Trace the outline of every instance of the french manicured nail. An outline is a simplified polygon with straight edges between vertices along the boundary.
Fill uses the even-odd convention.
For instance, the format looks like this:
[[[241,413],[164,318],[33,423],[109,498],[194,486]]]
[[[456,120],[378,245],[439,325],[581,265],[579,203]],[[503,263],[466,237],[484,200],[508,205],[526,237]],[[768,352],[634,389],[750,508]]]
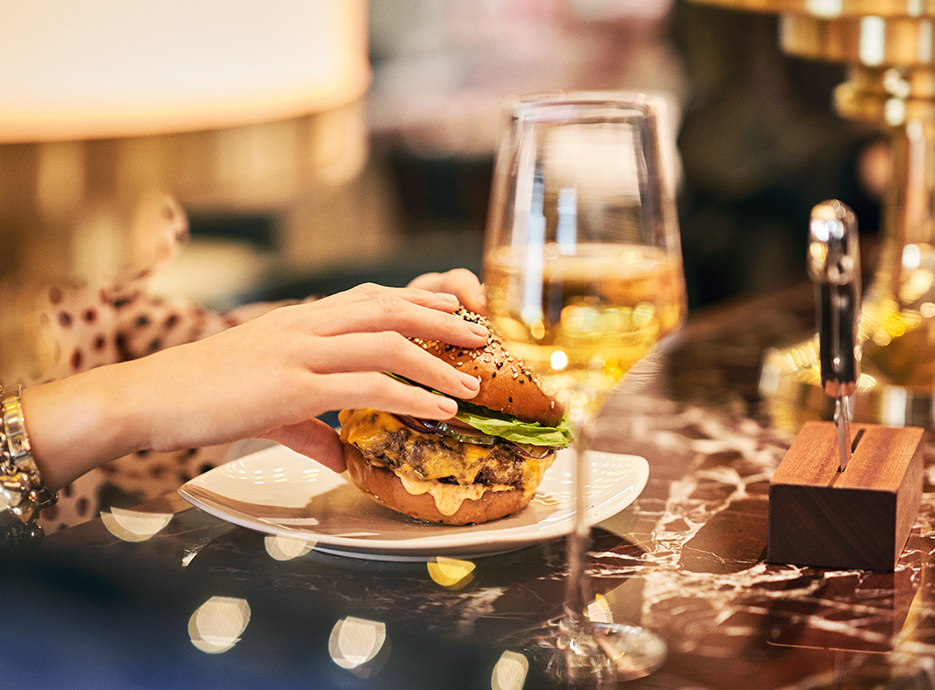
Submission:
[[[463,372],[458,372],[464,387],[471,391],[475,391],[479,390],[480,384],[479,380],[476,377]]]
[[[454,294],[448,293],[436,293],[437,297],[441,299],[446,302],[450,303],[456,306],[460,306],[460,300]]]

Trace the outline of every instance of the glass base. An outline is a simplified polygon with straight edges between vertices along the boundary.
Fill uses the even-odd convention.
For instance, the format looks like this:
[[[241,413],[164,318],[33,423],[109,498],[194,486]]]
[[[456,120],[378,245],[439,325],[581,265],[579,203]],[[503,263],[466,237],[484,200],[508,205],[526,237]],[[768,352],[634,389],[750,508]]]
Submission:
[[[658,635],[642,627],[619,624],[593,623],[584,630],[571,631],[560,621],[529,637],[521,650],[530,657],[531,674],[539,673],[552,684],[569,687],[613,688],[617,683],[645,677],[659,668],[666,661],[667,645]]]

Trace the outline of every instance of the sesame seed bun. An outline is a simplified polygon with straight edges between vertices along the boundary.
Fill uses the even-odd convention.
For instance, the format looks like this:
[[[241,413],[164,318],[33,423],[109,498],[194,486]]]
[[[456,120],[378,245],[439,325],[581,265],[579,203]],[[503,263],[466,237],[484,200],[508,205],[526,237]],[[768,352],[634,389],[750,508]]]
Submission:
[[[544,426],[557,426],[564,416],[563,406],[542,390],[538,377],[529,370],[523,362],[508,352],[499,337],[495,335],[486,318],[462,308],[455,312],[467,320],[485,325],[491,333],[484,347],[475,349],[460,348],[436,341],[416,339],[415,342],[427,351],[459,369],[480,379],[480,392],[470,401],[474,404],[513,416],[525,422],[538,423]]]

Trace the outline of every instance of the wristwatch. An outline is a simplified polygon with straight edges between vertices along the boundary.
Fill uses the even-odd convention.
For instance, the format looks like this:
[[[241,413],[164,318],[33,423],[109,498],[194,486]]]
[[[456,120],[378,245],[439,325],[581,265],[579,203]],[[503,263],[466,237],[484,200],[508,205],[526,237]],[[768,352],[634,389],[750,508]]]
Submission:
[[[41,510],[56,503],[58,499],[58,492],[52,492],[43,484],[38,468],[32,455],[20,398],[20,387],[12,394],[5,394],[0,386],[0,547],[10,547],[21,546],[41,540],[43,532],[37,521]]]

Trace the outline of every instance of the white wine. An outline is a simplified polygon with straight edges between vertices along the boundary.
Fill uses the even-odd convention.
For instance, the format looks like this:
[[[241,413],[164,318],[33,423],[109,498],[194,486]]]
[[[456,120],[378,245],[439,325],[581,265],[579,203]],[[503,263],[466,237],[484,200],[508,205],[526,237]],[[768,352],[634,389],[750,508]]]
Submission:
[[[591,398],[606,392],[683,319],[686,310],[682,272],[677,259],[654,247],[605,243],[577,244],[566,254],[556,243],[545,244],[542,257],[528,257],[506,246],[489,255],[485,269],[491,319],[506,343],[537,374],[548,393],[558,395],[569,389],[588,392]]]

